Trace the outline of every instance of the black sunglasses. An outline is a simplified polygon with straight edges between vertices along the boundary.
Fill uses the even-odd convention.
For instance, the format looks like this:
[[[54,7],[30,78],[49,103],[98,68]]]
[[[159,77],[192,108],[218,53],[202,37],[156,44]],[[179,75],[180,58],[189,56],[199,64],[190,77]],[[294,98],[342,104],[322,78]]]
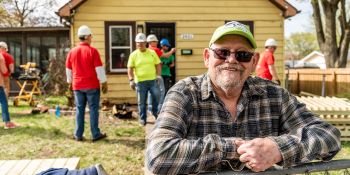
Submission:
[[[250,62],[254,53],[244,51],[230,52],[230,50],[215,48],[216,49],[210,48],[208,48],[214,52],[214,58],[222,60],[227,60],[231,53],[234,53],[235,55],[236,60],[239,62]]]

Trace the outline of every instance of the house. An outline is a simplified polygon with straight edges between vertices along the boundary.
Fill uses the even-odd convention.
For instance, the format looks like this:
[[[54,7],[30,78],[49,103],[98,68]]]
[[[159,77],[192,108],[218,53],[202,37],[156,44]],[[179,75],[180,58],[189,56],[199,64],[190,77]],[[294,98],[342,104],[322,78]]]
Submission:
[[[308,55],[298,62],[298,64],[311,63],[315,64],[322,69],[327,69],[325,60],[324,55],[322,52],[323,51],[314,51]],[[350,68],[350,54],[349,55],[348,53],[346,68]],[[350,50],[349,49],[349,54],[350,52]]]
[[[13,58],[15,62],[14,65],[14,77],[10,81],[10,95],[18,95],[20,88],[16,81],[20,74],[23,73],[23,69],[19,67],[22,65],[27,64],[27,62],[35,62],[37,66],[44,74],[48,67],[48,62],[52,57],[56,56],[56,52],[60,52],[60,45],[67,43],[69,39],[70,31],[69,33],[70,27],[10,27],[8,28],[0,28],[0,41],[6,42],[8,46],[8,52]]]
[[[92,42],[91,46],[97,48],[101,56],[107,76],[109,88],[108,95],[101,94],[101,98],[107,98],[113,103],[119,103],[128,102],[133,104],[137,103],[136,92],[130,89],[127,73],[127,68],[116,68],[116,64],[120,61],[120,56],[123,52],[127,58],[131,52],[136,49],[136,45],[134,41],[136,34],[142,32],[147,35],[154,34],[160,39],[164,38],[168,39],[172,47],[176,47],[175,61],[176,65],[171,71],[171,79],[173,84],[180,80],[189,76],[200,75],[207,71],[203,61],[203,51],[208,45],[212,35],[217,27],[224,25],[227,21],[238,21],[249,26],[254,36],[258,46],[256,52],[263,52],[265,41],[269,38],[274,38],[278,44],[278,48],[275,54],[275,65],[279,78],[284,80],[284,20],[297,14],[299,12],[285,0],[224,0],[216,1],[200,0],[172,1],[150,0],[137,1],[123,0],[72,0],[59,9],[58,14],[63,24],[70,27],[71,45],[76,46],[79,42],[77,35],[78,28],[84,24],[90,27],[94,36]]]

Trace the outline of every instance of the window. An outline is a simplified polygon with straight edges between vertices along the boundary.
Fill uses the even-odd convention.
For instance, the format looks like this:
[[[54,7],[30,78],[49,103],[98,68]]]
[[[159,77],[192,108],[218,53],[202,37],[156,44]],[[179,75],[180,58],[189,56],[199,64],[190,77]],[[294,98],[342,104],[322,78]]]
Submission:
[[[27,54],[27,62],[33,62],[37,63],[37,67],[41,66],[40,65],[40,37],[27,37],[27,48],[26,46]]]
[[[254,38],[254,21],[237,21],[238,22],[247,26],[252,34]],[[225,21],[225,23],[233,21],[235,21],[237,20],[229,20]]]
[[[123,72],[127,71],[127,63],[129,56],[132,51],[131,40],[131,26],[110,26],[110,58],[111,56],[110,65],[109,63],[111,72]]]
[[[67,56],[70,50],[71,43],[70,42],[69,37],[59,37],[59,55],[60,59],[65,60],[65,59]]]
[[[16,76],[18,74],[22,73],[22,68],[20,68],[20,65],[23,65],[22,58],[22,37],[8,37],[8,43],[7,43],[9,48],[9,52],[13,59],[15,63],[14,64],[14,75]]]
[[[5,37],[0,37],[0,42],[4,42],[7,43],[7,38]]]
[[[106,38],[106,59],[105,61],[106,73],[110,74],[113,73],[127,73],[127,64],[129,56],[135,48],[135,44],[134,40],[135,36],[135,22],[105,22]]]

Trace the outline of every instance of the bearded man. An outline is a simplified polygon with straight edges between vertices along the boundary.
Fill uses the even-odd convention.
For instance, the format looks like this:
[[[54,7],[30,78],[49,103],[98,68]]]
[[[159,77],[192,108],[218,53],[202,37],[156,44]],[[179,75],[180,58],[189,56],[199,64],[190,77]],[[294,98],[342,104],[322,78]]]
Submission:
[[[204,49],[204,62],[208,70],[205,74],[188,78],[181,80],[170,89],[165,99],[164,104],[148,142],[146,157],[146,165],[153,174],[194,174],[204,172],[217,172],[234,168],[244,161],[246,166],[255,172],[263,171],[275,164],[287,167],[298,165],[319,158],[325,161],[332,159],[341,149],[340,132],[333,126],[323,121],[309,110],[284,88],[269,80],[249,75],[255,71],[259,58],[259,53],[255,52],[257,45],[248,27],[240,23],[232,21],[220,27],[215,31],[209,44],[209,48]]]

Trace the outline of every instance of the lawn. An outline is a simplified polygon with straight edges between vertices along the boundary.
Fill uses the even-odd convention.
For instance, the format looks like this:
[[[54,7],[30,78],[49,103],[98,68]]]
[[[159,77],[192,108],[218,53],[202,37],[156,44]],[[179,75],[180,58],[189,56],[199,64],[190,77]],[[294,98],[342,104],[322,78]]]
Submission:
[[[59,158],[73,158],[77,157],[81,158],[80,168],[90,167],[98,163],[102,164],[109,174],[143,174],[143,170],[141,169],[144,165],[145,137],[144,127],[138,127],[138,121],[137,116],[133,116],[133,118],[128,120],[121,120],[112,116],[111,113],[105,113],[100,115],[99,126],[102,132],[106,132],[108,137],[97,142],[91,142],[90,124],[88,114],[85,119],[85,130],[84,135],[85,141],[79,142],[72,139],[75,127],[75,116],[67,116],[57,117],[51,114],[41,114],[21,116],[15,114],[15,112],[27,110],[31,109],[28,103],[21,101],[18,107],[14,107],[10,99],[9,104],[10,116],[11,120],[22,125],[20,128],[4,130],[2,122],[0,126],[0,160],[38,159]],[[52,100],[45,105],[52,106],[56,104],[61,104],[66,102],[64,98],[59,97],[51,98]]]
[[[41,114],[22,116],[16,115],[15,112],[27,110],[31,109],[28,103],[21,101],[18,107],[14,107],[11,99],[9,102],[10,116],[12,121],[19,123],[23,126],[15,129],[3,130],[3,122],[0,126],[0,160],[38,159],[59,158],[72,158],[77,157],[81,158],[80,168],[90,167],[98,163],[102,164],[110,175],[123,174],[127,175],[132,174],[144,174],[142,169],[145,157],[145,135],[144,128],[138,126],[138,120],[136,116],[129,120],[121,120],[112,116],[111,114],[105,113],[100,115],[100,128],[102,132],[107,132],[108,138],[95,142],[91,141],[90,123],[87,115],[85,122],[85,131],[84,136],[86,140],[82,142],[78,142],[72,139],[75,127],[74,120],[74,116],[63,116],[58,118],[54,115],[48,114]],[[349,159],[350,151],[350,142],[342,142],[342,150],[334,159]],[[53,106],[56,104],[65,104],[67,99],[60,97],[50,97],[51,100],[44,105]],[[339,171],[331,171],[330,174],[343,174],[343,170]],[[312,173],[315,174],[325,174],[323,173]]]

